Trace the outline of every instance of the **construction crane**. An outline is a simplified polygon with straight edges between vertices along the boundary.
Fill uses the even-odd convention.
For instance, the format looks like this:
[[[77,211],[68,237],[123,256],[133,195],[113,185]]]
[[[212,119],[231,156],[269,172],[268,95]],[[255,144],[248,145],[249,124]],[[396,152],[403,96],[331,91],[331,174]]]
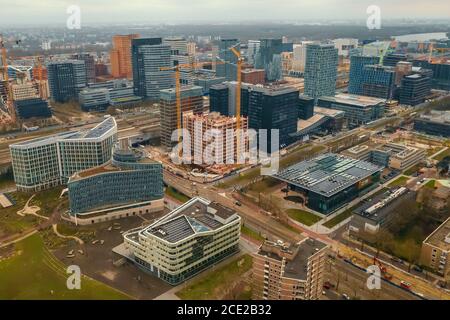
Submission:
[[[42,65],[41,56],[36,56],[36,58],[35,63],[37,67],[38,85],[38,89],[40,98],[43,99],[45,98],[44,92],[44,88],[42,80]]]
[[[181,64],[171,67],[160,67],[159,70],[162,71],[170,71],[168,70],[174,71],[175,77],[175,84],[176,106],[177,127],[178,131],[178,142],[182,141],[181,140],[181,134],[180,129],[182,128],[181,113],[182,115],[181,108],[181,85],[180,81],[181,77],[181,70],[184,68],[191,68],[193,69],[198,66],[204,67],[205,63],[197,63],[193,62],[191,63]],[[221,62],[215,62],[215,64],[224,64]],[[212,65],[214,62],[207,62]]]

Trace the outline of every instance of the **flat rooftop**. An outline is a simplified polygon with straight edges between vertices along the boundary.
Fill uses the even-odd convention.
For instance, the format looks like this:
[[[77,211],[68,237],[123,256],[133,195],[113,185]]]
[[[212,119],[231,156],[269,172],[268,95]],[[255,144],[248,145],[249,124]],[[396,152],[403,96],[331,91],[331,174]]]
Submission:
[[[422,120],[450,125],[450,111],[437,111],[433,110],[428,114],[422,114],[419,119]]]
[[[296,186],[322,195],[326,197],[330,197],[366,178],[382,170],[382,168],[369,162],[351,158],[341,155],[329,153],[310,160],[306,160],[293,165],[273,176],[275,178]]]
[[[189,201],[165,216],[153,224],[139,231],[143,236],[152,235],[171,243],[175,243],[195,234],[211,231],[219,228],[239,218],[236,212],[215,202],[211,202],[205,199],[199,198],[194,198]],[[126,237],[130,237],[131,234],[127,234]]]
[[[384,192],[375,196],[369,200],[365,202],[360,206],[354,210],[354,213],[360,216],[378,223],[385,219],[385,217],[395,212],[398,207],[405,201],[415,201],[416,193],[405,188],[398,188],[394,190],[387,190]]]
[[[307,267],[309,258],[328,245],[319,240],[310,238],[307,238],[296,244],[279,243],[267,241],[259,248],[258,255],[264,256],[279,261],[286,259],[284,274],[285,277],[301,280],[307,280]]]
[[[348,104],[356,106],[365,108],[380,104],[384,104],[385,100],[383,99],[372,97],[360,95],[346,94],[338,94],[334,97],[330,96],[320,97],[319,100],[325,100],[337,103],[344,104]]]
[[[425,239],[424,242],[425,243],[435,246],[445,251],[449,252],[450,250],[450,218],[449,218],[442,224]]]

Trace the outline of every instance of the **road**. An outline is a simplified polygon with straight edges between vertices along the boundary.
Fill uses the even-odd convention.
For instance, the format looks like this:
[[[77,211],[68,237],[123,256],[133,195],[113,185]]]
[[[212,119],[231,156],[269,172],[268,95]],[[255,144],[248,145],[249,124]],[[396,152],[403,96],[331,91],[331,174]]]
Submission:
[[[364,300],[420,300],[420,298],[405,290],[384,281],[381,281],[381,289],[374,289],[370,290],[366,285],[368,274],[362,270],[351,265],[339,259],[332,260],[328,259],[325,269],[325,280],[335,285],[335,289],[325,290],[327,297],[333,299],[342,299],[342,294],[346,294],[351,298],[358,298]]]
[[[359,252],[354,248],[349,247],[329,237],[304,228],[298,227],[298,231],[292,228],[289,228],[272,217],[262,214],[257,206],[240,200],[240,206],[236,205],[235,194],[226,191],[218,189],[208,184],[195,184],[188,180],[164,170],[164,182],[189,196],[200,196],[210,200],[218,202],[228,207],[235,209],[241,216],[244,222],[257,231],[290,242],[299,240],[307,236],[320,239],[325,242],[331,245],[332,249],[338,252],[349,259],[358,259],[360,266],[364,268],[373,264],[373,259]],[[414,291],[423,294],[430,299],[450,299],[450,295],[437,288],[432,284],[420,278],[402,271],[391,268],[390,272],[393,276],[393,282],[399,285],[402,280],[412,283]],[[387,262],[382,263],[387,265]]]

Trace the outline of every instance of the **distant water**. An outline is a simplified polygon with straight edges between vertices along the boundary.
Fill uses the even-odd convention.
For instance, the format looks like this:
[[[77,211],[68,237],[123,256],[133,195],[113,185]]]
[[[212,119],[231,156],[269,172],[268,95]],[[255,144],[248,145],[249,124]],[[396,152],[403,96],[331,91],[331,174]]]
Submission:
[[[426,33],[414,34],[398,36],[394,36],[394,39],[401,42],[410,42],[414,41],[423,42],[431,40],[437,40],[448,39],[446,33],[442,32],[437,32],[435,33]]]

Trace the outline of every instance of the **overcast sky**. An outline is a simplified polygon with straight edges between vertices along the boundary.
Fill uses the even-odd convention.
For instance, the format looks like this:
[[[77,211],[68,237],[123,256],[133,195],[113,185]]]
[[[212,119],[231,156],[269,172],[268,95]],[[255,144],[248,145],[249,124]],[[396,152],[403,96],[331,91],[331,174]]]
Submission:
[[[0,24],[16,25],[29,24],[54,24],[65,23],[68,16],[66,10],[71,5],[79,5],[81,9],[81,17],[82,23],[90,24],[97,23],[157,23],[166,22],[170,23],[183,22],[242,22],[260,20],[295,20],[299,21],[315,19],[340,20],[352,19],[365,20],[367,16],[366,10],[369,5],[378,5],[381,9],[382,18],[390,19],[405,18],[450,18],[450,0],[444,0],[67,0],[0,0]]]

